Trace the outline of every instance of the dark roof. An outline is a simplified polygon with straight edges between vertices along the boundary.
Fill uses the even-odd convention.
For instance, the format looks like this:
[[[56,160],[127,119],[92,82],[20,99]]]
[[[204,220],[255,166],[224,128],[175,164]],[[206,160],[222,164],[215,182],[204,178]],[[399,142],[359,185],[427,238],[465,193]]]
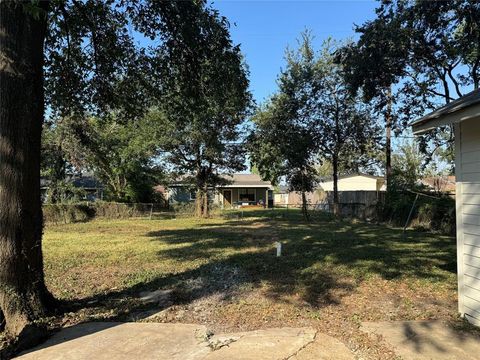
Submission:
[[[272,182],[267,181],[263,181],[259,175],[255,174],[236,174],[230,175],[226,174],[224,175],[220,174],[220,176],[224,178],[226,183],[223,187],[234,186],[249,186],[270,187]],[[179,177],[178,177],[176,181],[171,182],[169,185],[171,187],[181,187],[186,186],[191,183],[192,177],[190,176],[184,175]]]
[[[268,181],[263,181],[259,175],[255,174],[232,174],[234,175],[229,175],[225,176],[226,180],[229,181],[229,185],[248,185],[271,186],[271,183]]]
[[[90,176],[83,176],[79,177],[75,177],[68,179],[68,183],[69,182],[73,183],[74,186],[78,188],[89,189],[103,189],[104,187],[102,183],[95,178]],[[40,181],[40,187],[44,189],[44,188],[48,188],[50,185],[51,181],[45,178],[41,178]]]
[[[441,191],[448,192],[455,192],[456,188],[456,180],[455,176],[435,176],[431,177],[426,177],[419,180],[422,184],[431,188],[437,189]]]
[[[103,186],[96,178],[92,177],[80,177],[78,178],[73,178],[72,182],[75,187],[87,189],[92,189],[103,188]]]
[[[417,126],[428,122],[434,119],[438,119],[447,115],[480,103],[480,88],[471,92],[428,114],[416,120],[409,125],[413,126]]]

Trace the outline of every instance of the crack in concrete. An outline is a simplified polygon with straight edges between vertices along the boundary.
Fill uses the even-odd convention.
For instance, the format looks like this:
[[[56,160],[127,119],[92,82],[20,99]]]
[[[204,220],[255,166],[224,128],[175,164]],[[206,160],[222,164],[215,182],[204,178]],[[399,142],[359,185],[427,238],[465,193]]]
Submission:
[[[244,335],[241,335],[237,337],[231,337],[224,339],[218,339],[214,342],[209,339],[208,344],[208,345],[212,351],[216,351],[226,346],[228,347],[231,344],[240,340],[240,339],[244,337]]]
[[[318,332],[319,331],[315,331],[315,333],[312,340],[302,346],[292,354],[280,360],[286,360],[290,359],[295,356],[297,355],[306,348],[310,345],[315,342]]]

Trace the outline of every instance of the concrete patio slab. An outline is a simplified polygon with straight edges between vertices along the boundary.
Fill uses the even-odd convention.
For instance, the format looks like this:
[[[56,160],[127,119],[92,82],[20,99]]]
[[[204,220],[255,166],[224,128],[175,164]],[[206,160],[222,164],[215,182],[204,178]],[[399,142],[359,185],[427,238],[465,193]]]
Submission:
[[[458,331],[456,331],[440,321],[397,321],[395,322],[368,322],[362,323],[362,330],[369,333],[380,335],[393,347],[396,353],[405,359],[413,359],[424,360],[428,359],[443,360],[451,360],[455,359],[470,360],[480,359],[480,338],[474,335]]]
[[[203,325],[172,324],[140,323],[93,322],[78,325],[63,329],[54,335],[42,345],[17,358],[20,359],[50,360],[79,359],[170,359],[187,360],[201,359],[209,353],[210,349],[205,342],[207,330]]]
[[[226,334],[212,335],[205,326],[184,324],[144,323],[104,323],[98,322],[78,325],[63,329],[40,346],[20,355],[17,359],[27,360],[31,359],[40,360],[115,359],[156,359],[209,360],[223,359],[236,360],[258,360],[291,359],[300,360],[353,359],[352,354],[342,343],[328,336],[321,334],[310,328],[290,328],[272,329]]]
[[[300,351],[294,356],[289,360],[309,360],[313,359],[324,360],[353,360],[354,358],[353,354],[347,350],[346,346],[338,340],[330,336],[323,334],[317,333],[315,341],[310,344]]]
[[[316,331],[312,329],[279,328],[281,329],[273,329],[261,330],[232,334],[236,340],[221,348],[210,353],[205,359],[208,360],[222,360],[226,359],[233,360],[279,359],[285,359],[290,357],[314,341],[316,333]],[[222,335],[212,337],[211,342],[215,344],[217,338],[223,339],[229,337],[227,333]]]

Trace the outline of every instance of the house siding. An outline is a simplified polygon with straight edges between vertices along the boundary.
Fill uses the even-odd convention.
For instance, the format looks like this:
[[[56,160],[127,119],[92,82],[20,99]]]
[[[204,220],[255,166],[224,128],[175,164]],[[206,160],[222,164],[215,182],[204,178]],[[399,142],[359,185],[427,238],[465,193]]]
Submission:
[[[457,221],[457,252],[459,299],[459,310],[468,320],[476,325],[480,325],[480,118],[467,120],[455,126],[456,150],[456,163]]]
[[[352,176],[344,178],[340,178],[338,181],[338,191],[380,191],[384,182],[384,181],[379,179],[358,175],[360,176]],[[319,184],[321,188],[325,191],[333,191],[333,181],[327,181]]]
[[[170,204],[183,203],[187,203],[194,200],[191,199],[191,198],[189,189],[184,187],[173,187],[169,189],[168,199]]]

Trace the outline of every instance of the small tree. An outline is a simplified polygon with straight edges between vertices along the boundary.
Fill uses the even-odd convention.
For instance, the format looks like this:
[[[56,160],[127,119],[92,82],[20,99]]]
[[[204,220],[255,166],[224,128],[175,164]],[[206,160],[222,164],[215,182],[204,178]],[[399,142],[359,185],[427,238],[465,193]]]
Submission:
[[[315,127],[316,139],[322,158],[327,160],[332,164],[333,186],[333,210],[335,215],[340,215],[338,189],[338,180],[340,167],[343,162],[345,168],[356,168],[360,165],[369,161],[369,157],[362,156],[366,154],[373,154],[380,143],[380,128],[372,117],[372,109],[357,96],[353,96],[344,80],[342,66],[336,63],[334,54],[339,46],[330,40],[324,43],[322,51],[317,63],[319,75],[319,84],[320,90],[315,105],[315,115],[318,120]]]
[[[150,202],[152,198],[154,185],[158,184],[162,177],[162,170],[155,162],[155,158],[159,153],[158,143],[159,129],[158,124],[147,117],[127,122],[120,121],[115,115],[101,118],[91,117],[80,119],[78,117],[64,118],[56,124],[56,131],[62,139],[61,148],[68,162],[75,165],[76,169],[92,171],[106,187],[108,198],[117,201]]]
[[[252,163],[263,177],[277,184],[280,178],[285,177],[290,191],[299,191],[302,195],[302,212],[305,219],[309,220],[306,193],[314,190],[317,177],[315,166],[318,151],[317,146],[315,128],[316,119],[313,106],[318,95],[318,74],[316,61],[313,49],[311,45],[311,35],[307,32],[301,35],[303,36],[297,51],[287,50],[286,55],[287,67],[280,73],[278,80],[279,92],[270,99],[266,105],[258,109],[253,119],[255,128],[250,138],[249,150]]]

